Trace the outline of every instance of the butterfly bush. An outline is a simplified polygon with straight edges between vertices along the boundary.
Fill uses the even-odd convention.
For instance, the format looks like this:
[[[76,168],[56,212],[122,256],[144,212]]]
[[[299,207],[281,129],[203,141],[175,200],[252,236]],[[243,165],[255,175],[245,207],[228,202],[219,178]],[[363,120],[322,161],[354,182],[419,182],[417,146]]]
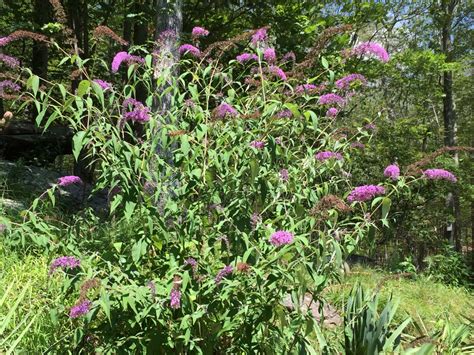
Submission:
[[[379,60],[385,63],[389,61],[390,58],[389,55],[385,49],[381,44],[374,42],[363,42],[354,47],[350,52],[350,55],[357,56],[367,56],[374,57]]]
[[[209,31],[202,27],[197,26],[192,29],[192,36],[196,38],[201,37],[205,37],[209,35]]]
[[[345,90],[349,89],[352,83],[355,82],[359,82],[363,85],[365,85],[367,81],[365,77],[363,75],[359,74],[350,74],[336,81],[335,84],[338,89]]]
[[[302,299],[310,293],[323,302],[322,290],[336,282],[346,256],[390,217],[381,214],[382,199],[385,213],[389,202],[418,181],[443,175],[426,172],[422,177],[404,177],[405,186],[395,189],[392,182],[379,174],[379,180],[369,181],[368,175],[357,180],[356,152],[351,146],[376,138],[349,112],[342,117],[338,111],[350,100],[358,100],[361,95],[347,95],[360,88],[350,83],[363,80],[357,76],[344,77],[335,88],[340,94],[325,92],[332,80],[324,70],[311,75],[322,79],[322,84],[301,84],[304,77],[287,68],[293,64],[275,65],[283,60],[270,49],[267,29],[263,28],[241,37],[241,54],[234,60],[236,52],[220,53],[221,48],[199,48],[189,44],[176,45],[183,57],[178,71],[165,70],[160,65],[169,61],[169,54],[161,46],[137,60],[127,52],[118,52],[112,62],[112,71],[117,73],[122,64],[142,63],[116,77],[113,84],[96,80],[91,88],[89,79],[79,82],[80,92],[68,92],[73,99],[44,100],[62,84],[46,82],[36,95],[29,87],[23,95],[49,112],[58,112],[52,121],[67,122],[73,133],[73,157],[87,156],[95,170],[92,194],[105,191],[107,198],[106,210],[80,210],[74,216],[72,228],[44,220],[36,207],[27,212],[18,232],[7,233],[19,243],[65,254],[78,249],[89,261],[82,269],[80,259],[66,256],[52,262],[50,270],[75,270],[53,279],[64,280],[64,299],[58,306],[65,318],[81,318],[73,322],[81,331],[63,343],[64,351],[81,349],[88,330],[101,339],[101,350],[112,353],[154,348],[169,353],[188,351],[199,353],[266,353],[319,352],[299,344],[314,344],[318,330],[311,314],[295,312],[281,305],[286,298]],[[80,287],[92,276],[101,279],[96,288],[85,291]],[[95,72],[94,58],[90,58],[90,78],[104,77]],[[163,41],[177,40],[176,33],[162,34]],[[79,183],[79,179],[62,177],[62,184]],[[345,205],[344,196],[351,202],[373,201],[369,204]],[[352,131],[346,127],[346,119],[361,128]],[[42,196],[55,200],[54,187]],[[344,164],[322,164],[325,160],[340,161],[344,156]],[[194,42],[206,32],[195,29]],[[240,64],[252,61],[253,69],[248,70]],[[101,52],[100,64],[111,61]]]
[[[58,185],[62,187],[64,187],[75,184],[81,184],[83,183],[81,178],[77,176],[71,175],[69,176],[64,176],[59,178],[57,182]]]

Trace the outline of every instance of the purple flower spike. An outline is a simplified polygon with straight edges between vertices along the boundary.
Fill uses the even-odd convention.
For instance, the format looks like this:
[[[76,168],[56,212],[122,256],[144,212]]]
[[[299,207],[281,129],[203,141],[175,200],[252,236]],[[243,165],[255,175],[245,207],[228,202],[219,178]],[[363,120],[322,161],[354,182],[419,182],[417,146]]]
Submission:
[[[49,272],[50,275],[55,272],[55,270],[59,268],[64,269],[72,269],[76,268],[80,266],[80,260],[77,258],[73,256],[63,256],[58,258],[54,259],[50,265]]]
[[[256,140],[255,140],[250,143],[250,146],[256,149],[263,149],[265,146],[265,142]]]
[[[363,42],[355,47],[350,51],[350,55],[362,55],[374,57],[383,62],[388,62],[390,58],[389,55],[383,46],[378,43],[372,42]]]
[[[399,178],[400,174],[400,170],[398,166],[394,164],[387,166],[384,171],[384,176],[393,180],[397,180]]]
[[[216,117],[221,119],[227,117],[236,117],[238,114],[237,110],[230,105],[230,104],[223,102],[217,107],[216,112]]]
[[[111,69],[112,67],[112,72],[116,73],[119,69],[119,68],[123,61],[125,61],[128,59],[129,55],[127,52],[123,51],[121,51],[116,54],[113,59]]]
[[[267,48],[266,48],[263,55],[265,60],[270,63],[273,63],[275,60],[276,62],[276,53],[274,48],[269,48],[271,47]]]
[[[111,90],[113,85],[108,82],[100,79],[96,79],[92,81],[94,82],[100,86],[103,91]]]
[[[215,282],[216,284],[220,284],[223,278],[229,275],[233,272],[233,267],[230,265],[228,265],[219,271],[215,278]]]
[[[198,58],[202,55],[201,54],[200,50],[196,47],[190,44],[184,44],[179,47],[179,53],[182,55],[186,53],[188,53],[197,58]]]
[[[202,27],[199,27],[197,26],[192,29],[192,36],[195,38],[201,37],[205,37],[209,35],[209,31]]]
[[[443,169],[428,169],[423,172],[423,176],[428,179],[431,180],[445,180],[453,182],[457,182],[457,177],[456,179],[455,175],[448,171]]]
[[[318,102],[322,105],[329,104],[335,104],[342,105],[345,103],[345,99],[338,95],[337,94],[329,93],[330,94],[321,95]]]
[[[375,185],[364,185],[362,186],[356,187],[349,195],[346,199],[350,202],[358,201],[360,202],[370,200],[374,198],[375,196],[384,194],[385,192],[385,188],[381,186]]]
[[[13,68],[17,68],[20,64],[20,62],[17,58],[0,53],[0,62],[2,62],[7,66],[13,69]]]
[[[88,313],[90,310],[91,303],[89,300],[85,300],[77,304],[70,309],[70,315],[69,313],[70,318],[74,319],[84,315]]]
[[[280,246],[292,243],[294,236],[291,232],[280,230],[278,231],[273,233],[270,237],[270,243],[275,246]]]
[[[351,83],[355,81],[359,81],[362,85],[365,85],[367,81],[365,77],[363,75],[359,74],[350,74],[340,79],[335,82],[336,87],[342,90],[345,90],[350,89]]]
[[[271,65],[269,68],[269,72],[283,81],[285,81],[287,80],[287,76],[285,72],[279,67],[275,65]]]
[[[326,115],[328,117],[334,118],[338,115],[339,111],[337,108],[333,107],[332,107],[327,110]]]
[[[170,294],[170,307],[173,309],[179,309],[181,306],[181,293],[180,291],[176,289],[172,289],[171,293]]]
[[[279,173],[280,175],[280,179],[285,182],[287,182],[289,179],[289,173],[287,169],[281,169]]]
[[[252,45],[256,46],[261,42],[265,42],[267,39],[267,29],[265,28],[261,28],[256,31],[252,37],[251,41]]]
[[[336,152],[327,151],[323,151],[316,154],[315,157],[318,160],[322,162],[329,159],[333,159],[342,160],[343,158],[341,154]]]
[[[248,53],[244,53],[242,54],[237,56],[236,59],[238,62],[243,63],[248,61],[253,60],[257,61],[258,60],[258,56],[256,54]]]
[[[64,187],[74,184],[81,184],[83,183],[80,177],[71,175],[72,176],[64,176],[59,178],[57,182],[58,185]]]

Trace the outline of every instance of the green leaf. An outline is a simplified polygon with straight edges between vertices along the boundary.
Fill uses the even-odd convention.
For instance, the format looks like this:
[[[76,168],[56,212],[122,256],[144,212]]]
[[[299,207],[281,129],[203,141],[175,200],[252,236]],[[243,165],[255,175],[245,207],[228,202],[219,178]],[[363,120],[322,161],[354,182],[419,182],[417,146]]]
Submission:
[[[76,133],[73,138],[73,155],[76,161],[78,160],[79,156],[83,146],[84,136],[85,138],[86,132],[84,131],[80,131]]]
[[[77,91],[77,96],[81,97],[85,95],[89,89],[90,88],[90,84],[89,80],[83,80],[79,83]]]
[[[391,199],[387,197],[384,197],[382,203],[382,219],[386,219],[390,210],[391,204]]]
[[[321,60],[322,66],[326,69],[330,68],[329,67],[329,64],[326,58],[324,57],[322,57]]]

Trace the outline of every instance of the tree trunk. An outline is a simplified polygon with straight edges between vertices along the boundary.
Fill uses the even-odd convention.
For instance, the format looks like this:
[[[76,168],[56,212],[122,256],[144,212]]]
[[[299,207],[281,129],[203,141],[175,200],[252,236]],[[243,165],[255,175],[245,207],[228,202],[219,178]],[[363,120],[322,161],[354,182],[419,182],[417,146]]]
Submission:
[[[177,45],[182,29],[182,0],[175,0],[171,3],[166,0],[157,0],[157,9],[155,39],[159,53],[159,57],[155,64],[154,71],[155,78],[168,72],[170,75],[177,74],[175,70],[168,71],[175,66],[179,59],[179,55]],[[154,109],[165,113],[171,106],[171,96],[167,94],[154,101]],[[171,77],[166,82],[170,83]],[[168,34],[174,33],[173,36]]]
[[[445,71],[443,74],[443,107],[444,129],[444,146],[454,146],[456,143],[456,116],[453,93],[453,71]],[[452,31],[454,12],[457,5],[457,0],[441,0],[442,11],[441,15],[441,52],[445,54],[447,63],[453,62],[452,37]],[[445,235],[457,251],[461,251],[460,230],[460,209],[459,194],[457,190],[447,195],[446,202],[448,209],[454,214],[454,223],[450,223],[445,229]],[[458,154],[454,151],[454,160],[458,165]]]

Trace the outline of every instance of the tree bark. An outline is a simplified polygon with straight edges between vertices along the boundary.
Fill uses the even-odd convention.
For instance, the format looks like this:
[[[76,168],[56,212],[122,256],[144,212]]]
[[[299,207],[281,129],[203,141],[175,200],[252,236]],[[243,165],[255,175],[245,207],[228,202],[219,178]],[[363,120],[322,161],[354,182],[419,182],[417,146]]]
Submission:
[[[444,146],[455,146],[456,142],[456,116],[453,92],[453,72],[447,69],[443,74],[443,107],[444,129]],[[445,54],[447,63],[453,62],[453,48],[452,30],[454,15],[458,1],[456,0],[440,0],[441,12],[439,15],[441,20],[441,52]],[[449,224],[445,229],[445,236],[453,245],[457,251],[461,252],[460,227],[460,209],[459,194],[456,189],[451,193],[449,193],[446,199],[446,204],[448,208],[454,215],[454,222]],[[458,165],[458,154],[454,151],[454,160]]]

